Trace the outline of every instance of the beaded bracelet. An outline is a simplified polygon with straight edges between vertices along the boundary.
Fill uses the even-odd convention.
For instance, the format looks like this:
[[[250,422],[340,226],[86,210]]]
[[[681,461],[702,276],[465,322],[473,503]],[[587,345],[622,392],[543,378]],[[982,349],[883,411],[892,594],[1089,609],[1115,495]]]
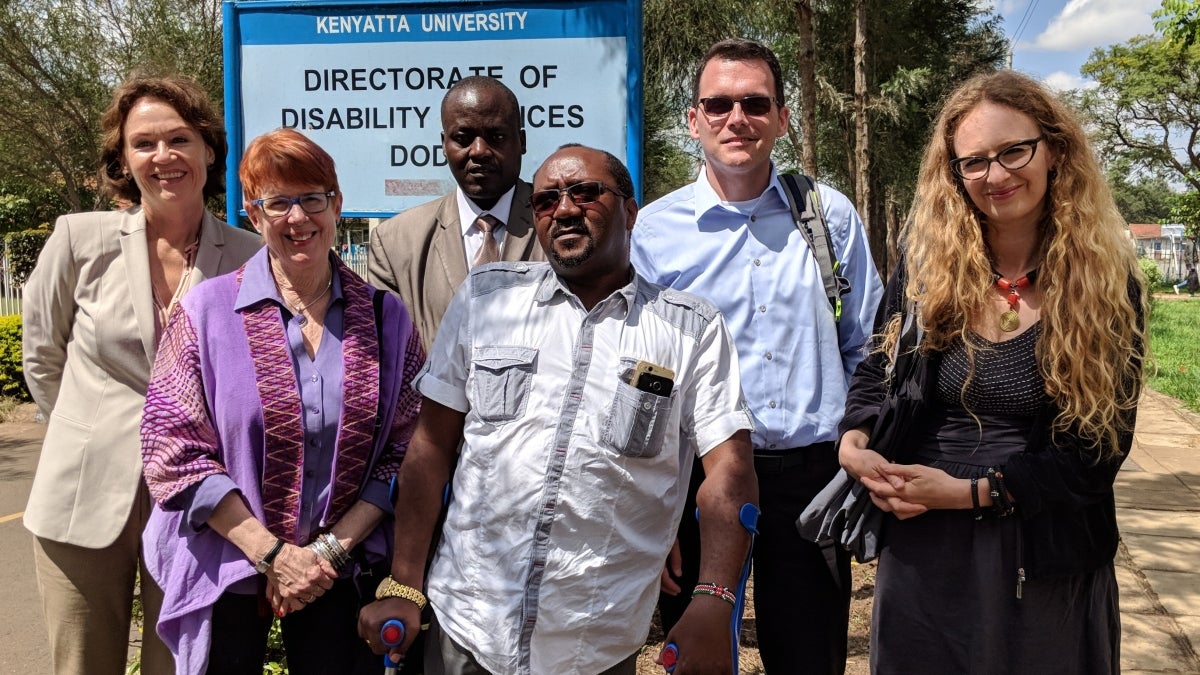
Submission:
[[[704,583],[698,583],[693,590],[692,597],[699,595],[707,595],[719,598],[736,607],[737,598],[736,594],[729,588],[713,582],[706,582]]]
[[[983,512],[981,508],[978,493],[978,477],[972,477],[970,480],[970,487],[973,517],[977,521],[982,520],[983,516]]]

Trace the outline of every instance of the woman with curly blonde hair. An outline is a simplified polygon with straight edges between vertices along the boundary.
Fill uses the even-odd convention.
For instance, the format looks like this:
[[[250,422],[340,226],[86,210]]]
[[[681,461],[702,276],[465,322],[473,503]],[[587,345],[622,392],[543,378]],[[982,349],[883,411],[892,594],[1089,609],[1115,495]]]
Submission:
[[[1041,85],[1024,75],[1006,71],[976,75],[953,92],[944,104],[923,159],[915,198],[903,239],[903,260],[889,284],[878,318],[876,348],[852,379],[839,449],[840,464],[870,490],[873,503],[890,514],[884,521],[871,634],[873,673],[1119,672],[1120,619],[1113,562],[1118,540],[1113,494],[1114,476],[1130,448],[1142,375],[1144,332],[1144,282],[1098,163],[1074,114]],[[884,408],[904,411],[906,433],[885,458],[872,445],[870,434]]]

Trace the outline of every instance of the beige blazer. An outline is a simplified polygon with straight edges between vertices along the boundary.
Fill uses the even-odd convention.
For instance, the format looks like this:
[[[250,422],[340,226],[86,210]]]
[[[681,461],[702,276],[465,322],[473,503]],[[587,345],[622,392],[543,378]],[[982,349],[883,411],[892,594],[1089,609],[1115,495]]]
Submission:
[[[140,422],[153,360],[157,350],[145,217],[139,205],[122,211],[71,214],[59,218],[23,291],[23,364],[25,379],[48,425],[23,522],[38,537],[90,548],[102,548],[113,543],[127,522],[141,479]],[[228,226],[207,213],[188,289],[206,279],[235,270],[262,245],[258,235]]]
[[[455,291],[466,276],[468,269],[455,192],[408,210],[381,223],[371,232],[368,256],[368,281],[377,288],[391,290],[403,301],[421,336],[425,350],[428,354],[438,326]],[[517,183],[501,252],[501,259],[506,261],[545,260],[545,255],[537,241],[529,202],[532,186],[522,181]]]

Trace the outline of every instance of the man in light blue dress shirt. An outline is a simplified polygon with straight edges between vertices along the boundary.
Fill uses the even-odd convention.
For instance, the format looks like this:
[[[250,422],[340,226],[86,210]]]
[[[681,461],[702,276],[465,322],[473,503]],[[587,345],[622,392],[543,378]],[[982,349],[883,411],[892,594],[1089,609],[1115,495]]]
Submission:
[[[850,282],[839,321],[835,321],[816,260],[792,217],[785,191],[770,158],[776,139],[786,133],[788,118],[778,60],[768,48],[749,40],[725,40],[711,47],[697,71],[688,122],[690,133],[703,147],[705,163],[696,181],[643,208],[633,232],[632,253],[635,268],[652,281],[706,297],[720,308],[736,341],[746,399],[756,420],[752,440],[761,494],[762,514],[754,559],[755,609],[760,651],[767,674],[844,673],[849,605],[849,556],[838,551],[839,583],[818,545],[801,540],[794,524],[800,512],[839,469],[835,444],[849,378],[863,355],[883,288],[870,254],[864,226],[849,199],[821,184],[818,193],[842,275]],[[695,578],[672,561],[669,566],[682,591],[679,602],[659,601],[665,624],[673,623],[688,601]],[[699,544],[680,527],[684,569],[695,565]]]

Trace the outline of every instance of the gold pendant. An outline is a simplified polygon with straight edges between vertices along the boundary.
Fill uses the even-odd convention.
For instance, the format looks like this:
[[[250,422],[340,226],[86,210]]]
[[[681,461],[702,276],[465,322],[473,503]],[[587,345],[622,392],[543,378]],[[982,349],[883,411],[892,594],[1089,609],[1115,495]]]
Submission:
[[[1002,331],[1007,332],[1012,332],[1016,330],[1020,327],[1020,320],[1018,312],[1011,309],[1002,313],[999,320],[999,326]]]

